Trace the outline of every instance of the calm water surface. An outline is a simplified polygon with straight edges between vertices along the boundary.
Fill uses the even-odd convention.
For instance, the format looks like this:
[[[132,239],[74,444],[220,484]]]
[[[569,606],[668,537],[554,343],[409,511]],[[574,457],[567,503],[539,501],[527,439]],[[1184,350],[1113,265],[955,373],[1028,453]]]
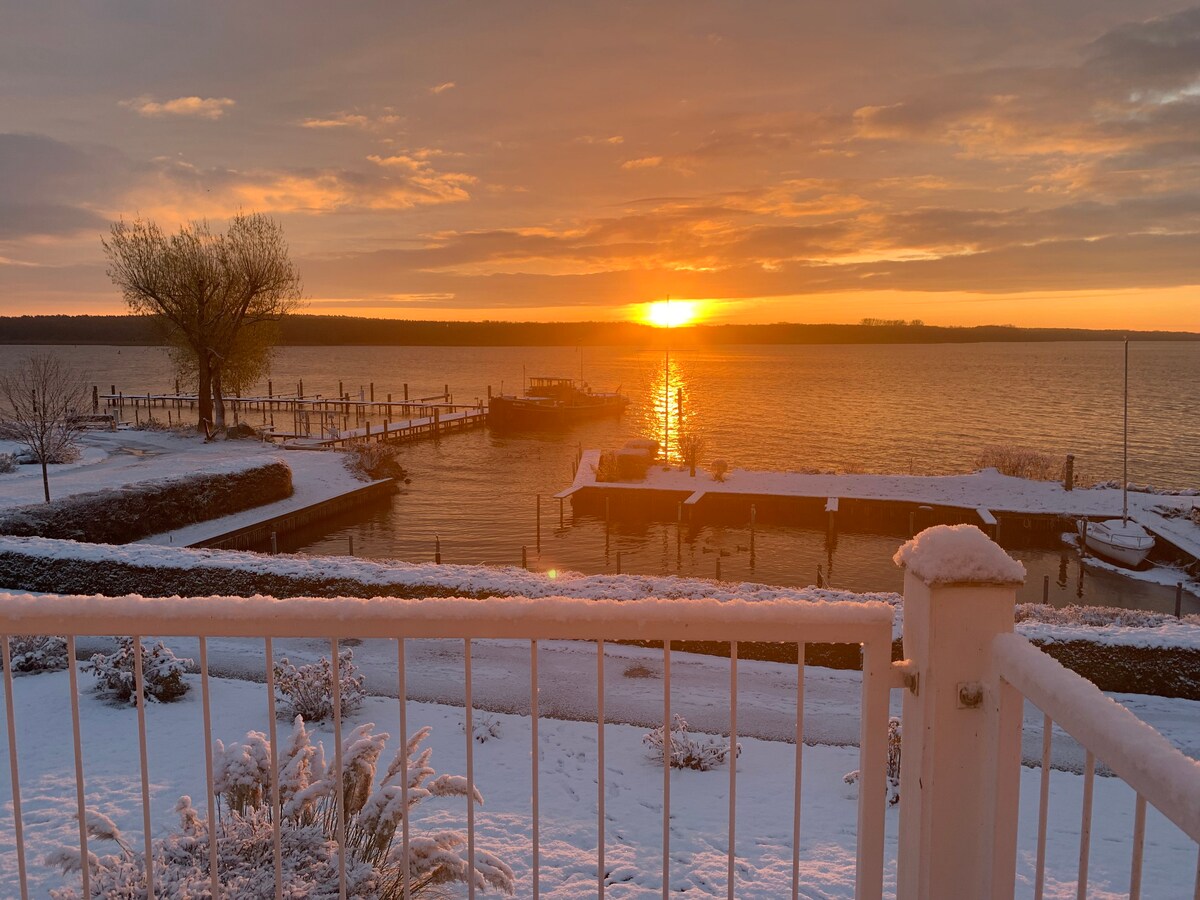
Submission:
[[[671,396],[670,440],[673,445],[681,423],[675,399],[682,392],[684,426],[704,434],[707,458],[724,457],[732,467],[933,473],[968,471],[984,446],[1003,443],[1077,456],[1077,470],[1090,479],[1120,478],[1122,345],[1111,343],[738,347],[672,352],[668,377],[663,352],[618,348],[286,347],[279,350],[271,375],[276,393],[289,392],[303,378],[306,395],[375,388],[377,395],[433,395],[448,385],[457,403],[473,402],[493,390],[520,391],[524,375],[582,375],[595,389],[619,389],[633,400],[620,421],[590,423],[567,433],[500,435],[484,429],[399,448],[413,481],[393,502],[300,538],[294,551],[342,554],[351,535],[360,556],[431,560],[436,536],[445,562],[520,563],[522,545],[537,568],[564,567],[585,571],[613,571],[619,550],[623,571],[712,575],[720,558],[723,578],[809,585],[821,564],[837,588],[897,589],[902,579],[889,558],[904,535],[840,534],[831,548],[822,532],[771,525],[758,527],[751,555],[748,526],[710,526],[680,536],[671,522],[616,523],[606,536],[602,521],[572,514],[568,503],[560,529],[558,503],[550,497],[569,483],[577,447],[617,446],[636,434],[663,438],[665,396]],[[1134,343],[1130,353],[1130,479],[1171,487],[1200,486],[1200,343]],[[1173,604],[1173,591],[1084,568],[1066,550],[1014,550],[1031,572],[1024,599],[1041,599],[1043,576],[1050,575],[1052,603],[1083,602],[1165,609]],[[171,390],[174,379],[164,352],[156,348],[51,347],[87,370],[92,381],[128,392]],[[13,365],[29,349],[0,346],[0,366]],[[536,552],[536,500],[542,498],[542,550]]]

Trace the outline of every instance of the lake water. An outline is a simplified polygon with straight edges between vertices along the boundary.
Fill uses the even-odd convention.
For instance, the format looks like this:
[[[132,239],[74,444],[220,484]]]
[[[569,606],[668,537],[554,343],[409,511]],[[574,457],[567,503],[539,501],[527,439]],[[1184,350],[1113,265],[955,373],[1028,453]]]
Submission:
[[[288,549],[314,553],[345,553],[351,535],[358,555],[421,561],[432,559],[437,539],[445,562],[519,564],[523,545],[537,568],[565,567],[588,572],[614,571],[618,550],[624,572],[713,575],[719,558],[724,579],[811,584],[821,564],[834,586],[852,589],[898,589],[902,578],[889,559],[904,535],[841,533],[831,548],[823,531],[760,524],[751,556],[748,525],[715,525],[679,535],[673,522],[616,522],[607,535],[602,521],[565,512],[562,528],[555,494],[570,482],[576,449],[620,445],[631,436],[664,437],[664,397],[671,396],[670,440],[673,445],[680,426],[675,397],[682,392],[684,426],[705,436],[705,458],[724,458],[732,467],[928,473],[970,471],[984,446],[1005,444],[1076,456],[1076,470],[1086,479],[1118,479],[1121,471],[1122,346],[1114,343],[731,347],[673,352],[668,365],[663,352],[616,348],[288,347],[279,349],[271,376],[276,393],[294,392],[301,378],[306,394],[368,391],[424,397],[450,389],[457,403],[475,402],[491,389],[520,392],[525,375],[581,376],[597,390],[619,389],[633,400],[622,420],[587,424],[567,433],[502,435],[481,429],[399,448],[413,481],[394,501],[301,537]],[[1130,348],[1130,479],[1168,487],[1200,487],[1200,343],[1146,343]],[[1044,548],[1013,550],[1031,572],[1022,599],[1040,600],[1044,576],[1050,576],[1052,601],[1170,609],[1174,591],[1080,566],[1071,551]],[[174,378],[164,351],[158,348],[50,347],[68,357],[106,390],[111,383],[128,393],[171,390]],[[0,367],[12,365],[31,348],[0,346]],[[542,549],[535,551],[536,496],[542,495]]]

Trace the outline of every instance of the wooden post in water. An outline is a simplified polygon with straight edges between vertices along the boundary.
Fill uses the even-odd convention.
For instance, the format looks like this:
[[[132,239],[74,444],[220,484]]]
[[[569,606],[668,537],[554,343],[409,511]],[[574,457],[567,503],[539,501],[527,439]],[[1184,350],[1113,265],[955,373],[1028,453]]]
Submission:
[[[1072,491],[1074,486],[1074,464],[1075,458],[1073,454],[1067,454],[1064,471],[1064,489],[1068,491]]]
[[[528,570],[527,547],[524,545],[522,545],[521,556],[521,564],[523,569]]]
[[[98,386],[93,385],[92,394],[92,404],[93,414],[97,414],[99,405],[98,390]]]
[[[1182,582],[1178,582],[1176,586],[1175,603],[1175,614],[1177,619],[1182,618],[1182,598],[1183,586]]]
[[[275,556],[278,552],[277,533],[272,530],[270,537],[271,554]]]
[[[298,399],[303,399],[304,394],[303,382],[301,378],[298,383]]]
[[[273,382],[270,380],[268,380],[268,399],[273,399]]]
[[[348,536],[348,556],[354,556],[354,539],[352,534]]]
[[[369,398],[372,405],[375,401],[375,387],[373,382],[369,382]]]
[[[622,574],[622,553],[618,550],[616,553],[616,574]]]
[[[441,561],[440,538],[441,536],[435,535],[435,563],[440,565]]]
[[[718,555],[716,560],[715,575],[715,580],[720,581],[722,580],[721,564],[721,560],[718,549]]]
[[[1050,576],[1046,573],[1043,580],[1043,603],[1048,605],[1049,601]]]
[[[404,383],[403,386],[404,396],[404,400],[406,404],[409,400],[409,387],[408,383]]]

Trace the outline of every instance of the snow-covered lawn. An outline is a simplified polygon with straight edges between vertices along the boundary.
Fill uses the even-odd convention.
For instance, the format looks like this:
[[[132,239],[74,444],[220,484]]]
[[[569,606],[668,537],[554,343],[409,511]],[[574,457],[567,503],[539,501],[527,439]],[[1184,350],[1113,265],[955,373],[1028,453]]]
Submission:
[[[254,440],[229,440],[206,443],[199,434],[171,431],[122,430],[117,432],[97,431],[85,432],[80,441],[81,458],[74,463],[49,467],[51,499],[203,471],[233,471],[281,458],[293,471],[293,496],[281,501],[146,538],[145,542],[185,546],[271,517],[281,515],[361,487],[365,484],[352,476],[343,465],[344,454],[330,452],[286,451],[275,445]],[[43,499],[40,466],[22,465],[14,473],[0,474],[0,508],[38,503]],[[0,452],[11,452],[18,447],[3,442]]]
[[[17,678],[15,689],[25,833],[33,896],[43,896],[64,878],[41,862],[54,847],[76,845],[75,790],[67,675],[62,672]],[[596,726],[588,722],[540,719],[542,889],[551,897],[595,897],[596,803]],[[646,756],[643,726],[606,725],[606,844],[612,898],[650,897],[660,889],[662,770]],[[775,898],[786,895],[790,879],[793,745],[745,737],[738,765],[738,897]],[[852,896],[856,822],[856,793],[841,777],[859,765],[854,747],[808,746],[804,754],[802,868],[805,897]],[[499,723],[499,735],[475,747],[475,777],[487,803],[477,811],[477,845],[498,853],[518,872],[517,897],[530,896],[531,779],[530,720],[526,715],[487,714]],[[696,896],[724,896],[728,771],[723,767],[712,772],[674,772],[672,783],[672,887]],[[87,803],[111,815],[136,847],[141,843],[141,806],[135,709],[108,705],[92,694],[83,675],[81,701]],[[182,793],[205,811],[204,749],[198,676],[189,676],[194,688],[181,703],[148,707],[150,776],[154,830],[159,837],[176,822],[172,807]],[[1089,897],[1122,894],[1127,885],[1134,802],[1129,788],[1114,779],[1099,778],[1096,785]],[[1074,896],[1082,778],[1056,770],[1051,777],[1048,897]],[[1143,886],[1147,896],[1180,896],[1190,889],[1197,848],[1154,811],[1149,814]],[[240,680],[213,678],[213,737],[230,742],[267,727],[265,686]],[[464,709],[435,703],[409,702],[409,731],[431,725],[434,766],[441,772],[465,773]],[[6,743],[0,751],[0,793],[4,798],[0,832],[0,896],[16,896],[17,877]],[[1039,771],[1023,768],[1018,892],[1030,893]],[[430,800],[417,809],[415,828],[466,828],[464,803]],[[395,737],[398,730],[398,701],[373,696],[343,727],[370,720]],[[888,810],[887,887],[894,889],[897,811]],[[688,714],[687,682],[677,688],[677,710]],[[332,750],[331,728],[324,724],[315,735]],[[779,713],[779,731],[793,726]]]

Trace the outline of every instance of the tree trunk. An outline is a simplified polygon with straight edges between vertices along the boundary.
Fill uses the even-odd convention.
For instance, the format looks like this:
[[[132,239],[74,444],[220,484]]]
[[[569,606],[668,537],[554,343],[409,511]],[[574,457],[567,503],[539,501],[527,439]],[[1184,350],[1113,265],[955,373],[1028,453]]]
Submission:
[[[50,494],[48,482],[48,465],[45,458],[45,454],[43,453],[41,461],[41,467],[44,491],[44,498],[46,503],[50,503]]]
[[[199,417],[198,430],[203,433],[207,431],[206,425],[211,425],[213,418],[212,387],[212,375],[209,356],[201,351],[197,356],[198,394],[198,413]]]
[[[226,429],[225,409],[223,399],[223,392],[221,374],[219,367],[214,367],[212,371],[212,395],[214,418],[214,425],[216,430],[220,431]]]

